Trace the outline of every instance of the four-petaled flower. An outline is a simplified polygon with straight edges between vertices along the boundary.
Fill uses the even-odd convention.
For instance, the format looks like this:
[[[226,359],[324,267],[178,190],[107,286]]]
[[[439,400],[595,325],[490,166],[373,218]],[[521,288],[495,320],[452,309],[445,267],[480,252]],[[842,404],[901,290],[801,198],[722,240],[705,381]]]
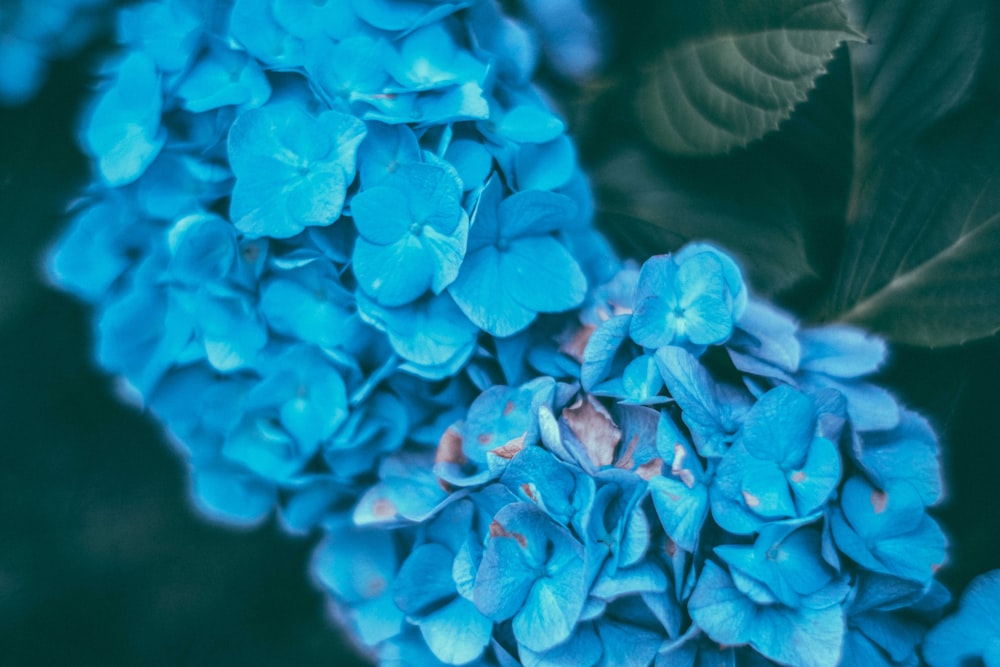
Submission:
[[[362,288],[380,304],[391,307],[404,305],[416,299],[429,289],[438,295],[454,281],[465,253],[469,222],[461,203],[461,181],[453,169],[433,164],[409,163],[401,165],[377,185],[361,191],[352,199],[351,210],[359,235],[353,254],[354,272]]]
[[[308,226],[330,225],[338,219],[344,206],[347,190],[354,178],[356,151],[365,134],[365,125],[354,116],[336,111],[325,111],[314,117],[297,105],[274,103],[242,113],[234,123],[229,133],[228,146],[230,165],[236,177],[230,212],[237,229],[251,237],[287,238],[296,235]]]

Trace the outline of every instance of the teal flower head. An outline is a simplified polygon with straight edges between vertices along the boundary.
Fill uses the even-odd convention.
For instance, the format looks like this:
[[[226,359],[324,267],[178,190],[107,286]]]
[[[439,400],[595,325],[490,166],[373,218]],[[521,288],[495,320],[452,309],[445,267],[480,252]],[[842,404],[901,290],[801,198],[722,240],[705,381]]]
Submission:
[[[635,296],[635,311],[631,322],[630,335],[637,344],[650,349],[670,345],[698,347],[723,343],[728,339],[746,307],[747,291],[740,272],[733,260],[708,244],[691,244],[675,254],[651,258],[644,263],[639,275]]]
[[[409,163],[401,165],[378,185],[359,192],[352,200],[352,213],[359,235],[354,251],[353,268],[361,288],[382,305],[392,307],[407,304],[429,290],[439,294],[454,281],[465,254],[469,223],[468,217],[461,206],[461,181],[454,169],[434,164]]]
[[[586,293],[586,279],[576,260],[556,234],[574,222],[575,206],[567,196],[545,191],[522,191],[503,198],[503,185],[494,177],[484,188],[474,211],[465,260],[449,292],[469,319],[487,333],[499,337],[506,337],[523,330],[541,313],[563,311],[580,305]]]
[[[288,104],[273,104],[244,112],[234,123],[228,138],[229,160],[236,178],[230,211],[233,223],[238,230],[251,237],[289,238],[309,227],[330,225],[338,219],[344,206],[348,188],[354,180],[357,148],[365,134],[365,125],[354,116],[331,110],[313,116],[299,106]]]

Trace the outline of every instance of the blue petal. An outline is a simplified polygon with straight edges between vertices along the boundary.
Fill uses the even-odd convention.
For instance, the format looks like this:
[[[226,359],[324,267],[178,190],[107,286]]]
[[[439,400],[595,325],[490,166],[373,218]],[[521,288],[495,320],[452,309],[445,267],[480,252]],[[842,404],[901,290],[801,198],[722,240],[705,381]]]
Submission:
[[[717,344],[726,340],[731,335],[733,320],[731,305],[728,301],[720,263],[714,256],[707,253],[701,253],[680,264],[676,277],[676,288],[681,296],[678,305],[681,309],[684,328],[682,332],[688,340],[697,345]]]
[[[775,461],[786,467],[795,467],[803,464],[815,431],[815,407],[813,401],[806,395],[790,387],[783,385],[768,392],[755,403],[748,414],[742,430],[742,441],[748,452],[759,459]]]
[[[536,318],[536,312],[520,304],[511,293],[506,274],[502,268],[501,254],[494,246],[487,246],[468,254],[455,281],[451,284],[448,291],[462,311],[475,325],[493,336],[502,337],[513,335],[528,326]]]
[[[348,187],[354,176],[356,151],[366,132],[363,123],[352,116],[334,111],[327,111],[314,118],[297,105],[272,104],[245,112],[238,117],[230,130],[228,141],[229,160],[237,179],[231,200],[231,217],[239,230],[251,236],[291,237],[311,225],[329,225],[340,216]]]
[[[936,625],[927,636],[922,648],[923,656],[932,667],[957,667],[974,662],[978,657],[988,667],[995,667],[1000,656],[998,645],[1000,638],[1000,610],[997,603],[1000,598],[1000,570],[994,570],[976,578],[963,593],[957,613],[952,614]]]
[[[540,652],[535,652],[523,646],[519,647],[520,664],[526,667],[588,667],[598,664],[603,652],[602,644],[592,624],[587,623],[579,625],[571,637],[562,644],[546,651]]]
[[[819,508],[831,495],[840,481],[841,467],[839,452],[835,444],[823,438],[816,438],[813,442],[804,465],[801,469],[792,471],[788,476],[798,514],[804,516]]]
[[[301,65],[303,45],[301,40],[290,34],[274,20],[271,0],[236,0],[230,15],[230,30],[234,39],[245,47],[250,54],[269,65],[278,65],[284,67]]]
[[[466,6],[467,2],[449,3],[423,2],[419,0],[352,0],[352,5],[358,16],[373,26],[384,30],[393,31],[405,30],[436,21]]]
[[[492,168],[492,158],[483,146],[481,142],[473,139],[456,139],[450,143],[444,155],[445,159],[453,165],[460,176],[463,184],[463,190],[470,191],[482,185],[488,177]]]
[[[197,2],[159,1],[124,7],[118,19],[118,33],[120,41],[130,44],[152,58],[161,71],[176,72],[184,69],[196,51],[203,33],[203,19],[198,14]]]
[[[421,617],[435,613],[441,604],[456,596],[455,583],[451,576],[451,568],[446,566],[454,559],[454,554],[441,544],[430,543],[419,546],[413,550],[403,563],[393,583],[394,599],[397,606],[410,617]]]
[[[715,641],[729,645],[749,644],[764,656],[783,664],[801,665],[805,667],[835,667],[839,661],[845,629],[843,613],[838,604],[817,611],[803,611],[780,606],[757,606],[741,594],[734,586],[730,577],[710,560],[705,566],[689,602],[689,611],[694,622]]]
[[[261,285],[260,311],[275,331],[328,348],[336,347],[359,333],[361,325],[353,314],[351,294],[340,284],[333,269],[318,263],[295,270],[276,274]]]
[[[681,549],[693,553],[697,547],[703,524],[708,512],[708,489],[700,484],[690,487],[681,480],[666,476],[650,479],[650,492],[658,515],[666,533]]]
[[[521,144],[516,155],[515,173],[518,189],[522,191],[535,190],[553,190],[566,184],[572,176],[577,163],[575,147],[567,136],[563,135],[551,141],[539,144]]]
[[[620,315],[611,318],[599,324],[589,337],[584,353],[584,358],[581,370],[581,383],[588,392],[610,376],[620,347],[627,337],[631,319],[631,315]]]
[[[182,100],[184,108],[196,114],[230,105],[262,106],[271,94],[270,84],[255,60],[246,54],[224,49],[215,49],[200,59],[188,73],[177,88],[177,96]]]
[[[580,305],[585,297],[587,286],[586,279],[575,260],[565,247],[553,238],[544,236],[522,238],[512,242],[507,252],[501,252],[499,257],[501,278],[504,282],[504,287],[520,305],[537,312],[561,312]]]
[[[372,121],[367,124],[368,130],[367,135],[360,146],[358,154],[358,170],[363,188],[367,189],[379,184],[387,177],[395,172],[403,164],[421,161],[421,150],[416,137],[410,127],[404,124],[392,125]],[[352,210],[354,204],[352,199]]]
[[[682,409],[683,419],[690,429],[699,454],[708,457],[718,457],[724,454],[737,426],[720,405],[713,380],[695,357],[682,348],[668,346],[658,350],[655,357],[669,393]],[[741,409],[742,402],[738,396],[731,396],[725,408],[732,411]]]
[[[192,471],[191,486],[192,499],[197,508],[210,518],[229,524],[244,526],[253,526],[262,522],[270,513],[276,499],[276,491],[273,485],[236,467],[223,465],[200,466]]]
[[[312,0],[275,0],[273,4],[273,14],[276,21],[295,36],[308,41],[318,41],[324,38],[342,39],[359,32],[363,29],[362,25],[354,14],[349,2],[316,2]]]
[[[311,563],[311,571],[319,582],[345,603],[352,605],[367,600],[373,600],[391,592],[392,581],[397,570],[397,553],[392,534],[387,531],[375,530],[349,529],[328,534],[325,540],[316,548]],[[402,621],[402,612],[396,609],[396,617]]]
[[[788,383],[792,382],[788,374],[799,370],[800,344],[796,336],[798,328],[796,321],[786,312],[758,299],[750,299],[743,315],[739,320],[733,336],[727,343],[727,349],[736,367],[744,372],[779,379]]]
[[[430,254],[418,237],[408,233],[401,240],[389,246],[378,246],[359,238],[356,244],[353,257],[353,267],[360,286],[380,304],[389,307],[403,306],[418,298],[431,287],[433,267]]]
[[[359,236],[370,243],[379,246],[389,245],[398,242],[407,234],[413,221],[409,211],[409,198],[404,190],[386,185],[392,179],[383,179],[383,185],[364,189],[351,199],[351,211]]]
[[[153,62],[145,55],[135,52],[125,57],[114,72],[114,77],[99,95],[85,122],[82,139],[85,150],[96,159],[100,176],[107,185],[118,187],[135,181],[155,159],[165,142],[166,136],[160,125],[162,94],[159,75]]]
[[[571,634],[579,618],[586,597],[584,571],[581,552],[577,558],[566,564],[557,576],[543,578],[536,581],[523,605],[522,609],[514,618],[512,626],[514,634],[520,644],[533,651],[545,651],[565,641]]]
[[[511,239],[529,236],[540,236],[563,229],[571,224],[577,212],[576,204],[567,196],[550,192],[532,190],[518,192],[504,199],[499,205],[497,212],[499,220],[499,234],[504,238]]]
[[[485,648],[489,644],[493,629],[492,621],[480,613],[471,602],[462,597],[457,597],[444,607],[417,621],[422,635],[428,646],[437,658],[446,664],[457,665],[466,664],[481,656]]]
[[[854,476],[845,483],[841,497],[841,511],[835,511],[831,517],[832,534],[839,549],[867,569],[919,582],[928,582],[945,560],[946,539],[939,526],[925,514],[919,495],[909,485],[898,483],[883,491],[877,490],[859,477]]]
[[[359,295],[358,304],[360,314],[365,320],[386,332],[395,351],[405,359],[417,365],[413,370],[423,376],[435,379],[452,375],[456,369],[467,361],[474,350],[478,331],[475,326],[466,319],[449,296],[443,295],[426,297],[405,306],[397,308],[382,308]]]
[[[444,25],[438,23],[424,26],[408,34],[398,46],[399,58],[388,62],[388,69],[395,79],[407,90],[427,90],[470,81],[484,82],[488,64],[479,60],[467,50],[458,45]]]
[[[804,329],[798,333],[803,352],[801,362],[802,370],[821,373],[842,378],[851,378],[870,374],[878,370],[885,361],[887,350],[885,342],[855,327],[839,324],[829,324],[822,327]]]
[[[558,138],[565,130],[565,124],[555,115],[543,107],[536,104],[522,104],[512,108],[503,115],[497,127],[497,132],[509,139],[519,143],[544,143]]]

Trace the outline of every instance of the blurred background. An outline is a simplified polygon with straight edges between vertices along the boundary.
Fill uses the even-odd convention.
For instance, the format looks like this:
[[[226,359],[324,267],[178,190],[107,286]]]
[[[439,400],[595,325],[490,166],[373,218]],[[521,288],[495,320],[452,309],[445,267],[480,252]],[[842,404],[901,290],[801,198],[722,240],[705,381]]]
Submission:
[[[363,664],[327,619],[323,596],[309,583],[305,569],[315,540],[284,537],[272,522],[246,533],[208,523],[194,514],[186,499],[186,472],[149,418],[115,400],[112,383],[91,364],[92,334],[87,312],[78,302],[45,286],[40,258],[61,229],[65,207],[87,180],[88,167],[72,140],[74,123],[91,83],[86,73],[99,53],[99,45],[71,62],[56,62],[41,93],[26,106],[0,109],[0,652],[2,664],[148,665],[169,664],[255,665]],[[939,578],[956,592],[978,573],[1000,566],[1000,436],[1000,344],[996,336],[963,346],[940,349],[896,347],[881,381],[933,422],[941,434],[948,498],[935,513],[951,538],[951,558]],[[609,81],[631,67],[628,53],[612,63],[608,79],[581,89],[553,84],[554,94],[575,121],[584,159],[595,172],[613,145],[636,138],[624,105],[607,96]],[[641,9],[635,2],[621,4],[617,36],[623,44],[631,28],[643,25]],[[812,252],[839,253],[838,239],[819,239]],[[633,253],[648,254],[659,249],[634,236]],[[810,292],[788,294],[787,305],[801,304]],[[649,43],[636,38],[631,48],[640,53]],[[604,218],[610,231],[620,220]]]
[[[0,661],[6,665],[364,665],[326,619],[324,598],[308,581],[306,567],[315,539],[298,540],[282,535],[272,522],[247,533],[208,523],[194,514],[186,499],[186,472],[151,420],[115,399],[112,383],[95,369],[91,360],[92,334],[84,306],[43,283],[42,254],[61,229],[64,209],[87,180],[87,164],[75,147],[71,129],[89,87],[85,64],[96,55],[93,50],[76,61],[56,63],[40,95],[24,107],[0,110]]]

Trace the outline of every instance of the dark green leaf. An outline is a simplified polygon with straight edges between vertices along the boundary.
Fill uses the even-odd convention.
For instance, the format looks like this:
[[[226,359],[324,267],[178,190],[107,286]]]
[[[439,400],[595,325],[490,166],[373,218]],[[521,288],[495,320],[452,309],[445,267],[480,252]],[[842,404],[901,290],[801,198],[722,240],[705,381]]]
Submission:
[[[807,256],[799,218],[796,184],[786,169],[766,157],[743,155],[703,161],[676,161],[656,158],[632,148],[617,154],[597,169],[593,176],[605,231],[627,253],[643,260],[653,254],[671,251],[690,239],[711,240],[737,255],[751,284],[758,293],[774,294],[815,273]]]
[[[1000,329],[1000,125],[994,111],[977,117],[969,112],[941,125],[912,148],[901,148],[879,158],[859,180],[849,215],[850,229],[832,303],[840,319],[862,324],[896,341],[924,346],[947,346],[990,335]]]
[[[850,49],[855,91],[855,111],[859,158],[878,153],[908,138],[912,139],[954,107],[967,95],[983,51],[983,40],[992,15],[987,4],[995,0],[892,0],[850,0],[846,6],[852,21],[867,37],[867,43],[851,43]]]
[[[839,42],[858,38],[835,0],[714,0],[703,5],[708,27],[665,50],[647,71],[638,95],[638,110],[643,127],[651,140],[665,151],[680,155],[717,155],[760,138],[790,116],[795,105],[805,99]]]

